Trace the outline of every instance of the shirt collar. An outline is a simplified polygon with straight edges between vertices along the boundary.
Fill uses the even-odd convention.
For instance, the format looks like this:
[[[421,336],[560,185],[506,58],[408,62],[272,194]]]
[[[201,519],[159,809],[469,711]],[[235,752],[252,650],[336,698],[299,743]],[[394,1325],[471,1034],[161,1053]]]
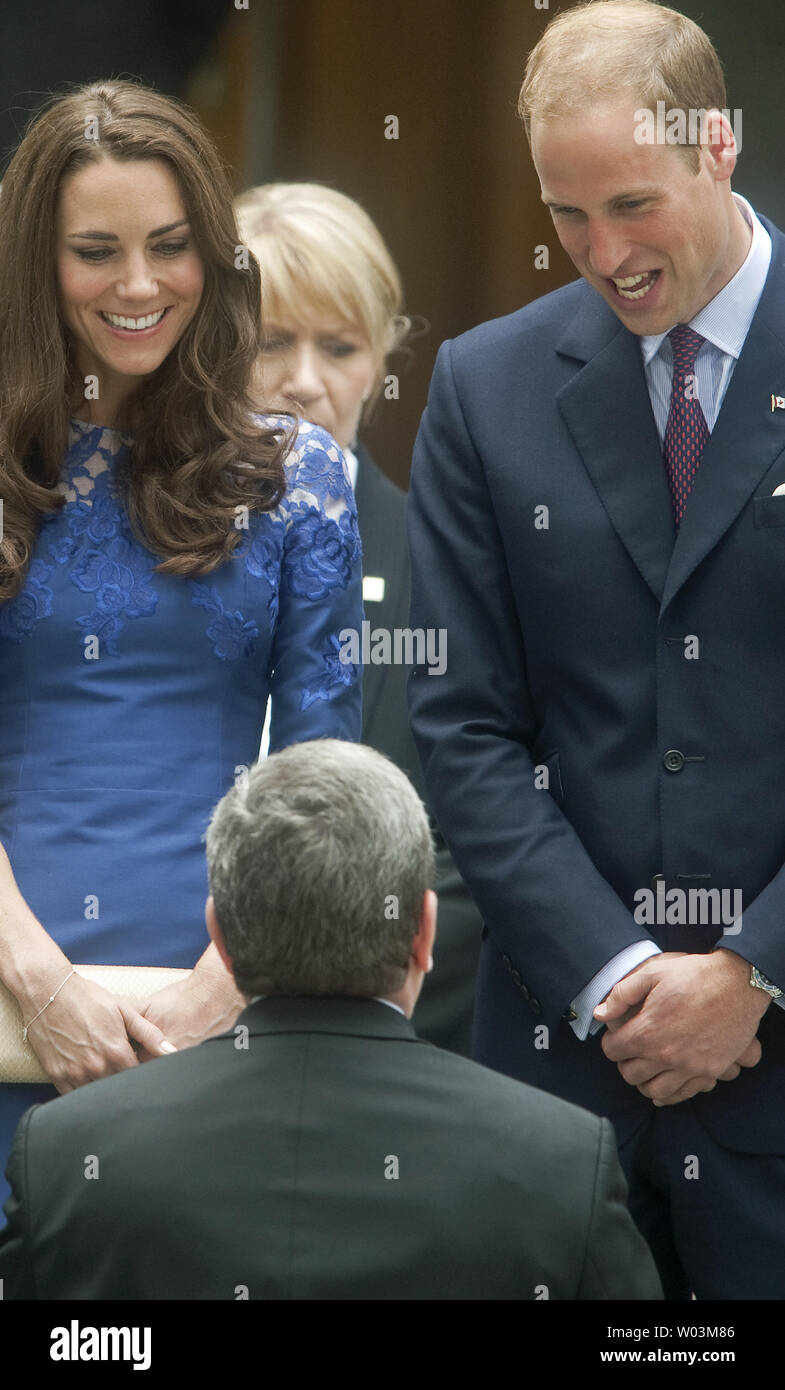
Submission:
[[[764,287],[771,259],[771,239],[749,203],[741,195],[733,193],[734,201],[752,230],[752,240],[746,259],[734,276],[718,293],[690,322],[690,326],[722,352],[737,359],[741,352]],[[641,336],[641,348],[645,367],[649,364],[660,348],[667,334]]]
[[[401,1006],[388,999],[382,997],[374,996],[374,1001],[384,1003],[389,1007],[398,1011],[402,1016],[406,1017],[405,1012]]]
[[[405,1011],[397,1004],[390,1000],[380,997],[373,996],[374,1001],[384,1003],[389,1007],[398,1011],[402,1016],[406,1017]],[[253,997],[249,1000],[249,1004],[253,1004],[259,1000],[263,1000],[266,996],[258,995]]]

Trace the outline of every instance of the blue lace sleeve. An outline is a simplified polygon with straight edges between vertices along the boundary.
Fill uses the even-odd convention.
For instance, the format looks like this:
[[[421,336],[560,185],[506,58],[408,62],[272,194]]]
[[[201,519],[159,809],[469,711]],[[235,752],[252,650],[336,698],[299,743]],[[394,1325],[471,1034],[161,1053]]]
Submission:
[[[355,501],[345,461],[338,445],[326,431],[305,421],[301,426],[294,447],[285,462],[288,488],[279,508],[285,524],[278,620],[272,650],[270,752],[311,738],[334,737],[357,742],[361,735],[362,666],[341,661],[342,633],[346,628],[360,632],[363,619],[361,549]]]

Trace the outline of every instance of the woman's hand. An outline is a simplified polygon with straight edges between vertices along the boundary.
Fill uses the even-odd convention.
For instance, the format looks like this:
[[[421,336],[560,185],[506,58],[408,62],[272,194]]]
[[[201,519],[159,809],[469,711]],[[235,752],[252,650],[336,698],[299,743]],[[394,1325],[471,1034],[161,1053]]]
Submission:
[[[29,1026],[28,1041],[53,1085],[62,1093],[139,1063],[132,1043],[143,1044],[147,1055],[158,1055],[170,1050],[162,1031],[135,1009],[98,985],[75,974],[68,978],[72,963],[43,928],[21,894],[5,849],[0,843],[0,978],[17,1000],[25,1024]],[[57,991],[53,1003],[46,1002]]]
[[[162,1030],[132,1007],[97,984],[76,974],[66,979],[69,965],[66,961],[65,981],[55,998],[29,1026],[28,1040],[53,1085],[63,1094],[91,1081],[123,1070],[140,1062],[131,1041],[142,1045],[146,1055],[163,1055],[173,1050]],[[29,1021],[37,1011],[27,999],[22,1005],[23,1017]]]
[[[145,1019],[157,1025],[177,1049],[192,1046],[228,1030],[234,1023],[248,1001],[237,991],[232,978],[218,958],[214,947],[210,947],[187,977],[156,992],[142,1010]],[[142,1061],[150,1060],[151,1053],[140,1049],[139,1056]]]

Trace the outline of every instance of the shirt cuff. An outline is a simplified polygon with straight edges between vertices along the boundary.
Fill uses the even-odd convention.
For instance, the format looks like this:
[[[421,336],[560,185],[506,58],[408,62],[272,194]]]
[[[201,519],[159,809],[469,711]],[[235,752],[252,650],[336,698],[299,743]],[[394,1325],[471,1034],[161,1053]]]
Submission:
[[[588,982],[572,1002],[572,1009],[578,1017],[569,1023],[579,1040],[585,1040],[605,1026],[601,1021],[593,1018],[593,1011],[618,981],[646,959],[662,951],[652,940],[641,940],[631,944],[616,955]]]

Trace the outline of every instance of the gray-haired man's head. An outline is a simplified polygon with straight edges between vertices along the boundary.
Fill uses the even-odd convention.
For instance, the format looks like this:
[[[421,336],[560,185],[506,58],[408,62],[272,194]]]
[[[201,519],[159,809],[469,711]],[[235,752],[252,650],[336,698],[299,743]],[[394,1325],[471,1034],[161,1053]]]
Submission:
[[[206,834],[208,876],[215,911],[238,987],[245,994],[339,995],[357,997],[389,996],[404,986],[426,894],[434,879],[434,852],[425,808],[408,779],[390,760],[366,746],[328,739],[293,745],[255,765],[237,781],[216,807]]]

